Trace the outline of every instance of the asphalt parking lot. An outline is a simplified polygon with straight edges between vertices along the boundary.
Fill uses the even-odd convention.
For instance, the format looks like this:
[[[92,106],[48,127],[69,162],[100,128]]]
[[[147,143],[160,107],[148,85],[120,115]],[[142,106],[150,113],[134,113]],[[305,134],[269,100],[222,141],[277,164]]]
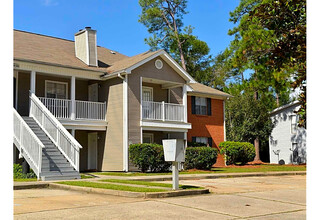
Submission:
[[[209,188],[211,193],[206,195],[179,197],[159,199],[146,199],[119,197],[107,195],[89,194],[80,192],[51,189],[36,189],[14,190],[14,218],[17,219],[184,219],[254,219],[265,220],[269,219],[294,220],[306,219],[306,175],[294,175],[292,176],[276,176],[211,179],[188,180],[180,181],[183,184],[190,184],[204,186]]]

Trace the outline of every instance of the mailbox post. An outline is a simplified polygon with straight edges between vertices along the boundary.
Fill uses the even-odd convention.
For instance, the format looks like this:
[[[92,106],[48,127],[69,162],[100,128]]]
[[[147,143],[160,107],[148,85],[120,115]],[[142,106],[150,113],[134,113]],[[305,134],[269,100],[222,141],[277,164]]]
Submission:
[[[165,161],[172,162],[172,174],[173,186],[173,190],[178,190],[179,188],[179,178],[178,163],[181,162],[185,162],[185,153],[186,141],[182,139],[165,139],[167,140],[162,140],[164,152]]]

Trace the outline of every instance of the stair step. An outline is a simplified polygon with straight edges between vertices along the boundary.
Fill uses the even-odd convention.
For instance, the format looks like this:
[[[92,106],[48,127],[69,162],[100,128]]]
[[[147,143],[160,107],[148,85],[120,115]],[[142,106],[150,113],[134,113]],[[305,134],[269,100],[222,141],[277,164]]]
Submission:
[[[59,166],[59,165],[68,164],[69,166],[69,162],[63,157],[59,159],[51,160],[48,159],[43,157],[42,166],[50,165],[51,164],[55,164]]]
[[[73,167],[44,167],[43,169],[42,167],[42,172],[46,173],[50,172],[50,173],[55,171],[59,171],[63,173],[73,171],[75,171]]]
[[[80,175],[79,174],[76,176],[68,176],[64,175],[58,176],[41,176],[41,180],[43,181],[62,180],[68,180],[77,179],[81,179]]]
[[[73,170],[71,171],[62,172],[58,171],[42,172],[41,175],[46,176],[63,176],[61,175],[68,176],[76,176],[80,174],[77,171]]]
[[[40,176],[42,180],[61,180],[80,179],[79,172],[74,169],[47,135],[38,124],[32,117],[23,116],[22,117],[27,124],[45,146],[45,147],[42,151],[42,172]]]
[[[55,168],[53,167],[62,168],[67,168],[71,167],[72,168],[69,163],[53,163],[49,164],[49,163],[47,164],[42,164],[42,169],[49,168]]]
[[[58,151],[46,151],[41,153],[43,154],[41,155],[46,156],[51,156],[49,157],[54,156],[61,156],[59,155],[64,156]]]

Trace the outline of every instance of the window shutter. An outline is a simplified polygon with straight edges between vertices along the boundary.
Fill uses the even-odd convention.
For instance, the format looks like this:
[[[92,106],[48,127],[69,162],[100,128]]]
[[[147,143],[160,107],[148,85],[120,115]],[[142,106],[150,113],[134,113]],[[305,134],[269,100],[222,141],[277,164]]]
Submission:
[[[191,96],[191,108],[192,114],[196,114],[195,105],[195,96]]]
[[[192,137],[192,142],[196,142],[196,137]]]
[[[212,138],[210,136],[208,139],[208,144],[211,148],[212,146]]]
[[[211,110],[211,98],[207,98],[207,115],[211,116],[212,115]]]

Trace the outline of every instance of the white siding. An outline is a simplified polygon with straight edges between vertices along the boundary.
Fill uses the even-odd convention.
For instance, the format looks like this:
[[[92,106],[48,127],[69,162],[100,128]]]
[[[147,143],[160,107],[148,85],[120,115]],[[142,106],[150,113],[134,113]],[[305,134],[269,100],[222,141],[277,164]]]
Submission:
[[[279,160],[284,160],[286,164],[290,164],[299,162],[302,163],[306,163],[306,129],[297,127],[297,131],[295,135],[291,133],[291,119],[290,115],[294,115],[294,111],[299,109],[300,106],[294,105],[289,107],[272,114],[272,120],[276,122],[276,124],[273,130],[269,139],[269,143],[270,163],[278,163],[278,156],[273,152],[279,151]],[[292,143],[297,143],[297,148],[293,150]],[[295,152],[293,155],[293,151]]]

